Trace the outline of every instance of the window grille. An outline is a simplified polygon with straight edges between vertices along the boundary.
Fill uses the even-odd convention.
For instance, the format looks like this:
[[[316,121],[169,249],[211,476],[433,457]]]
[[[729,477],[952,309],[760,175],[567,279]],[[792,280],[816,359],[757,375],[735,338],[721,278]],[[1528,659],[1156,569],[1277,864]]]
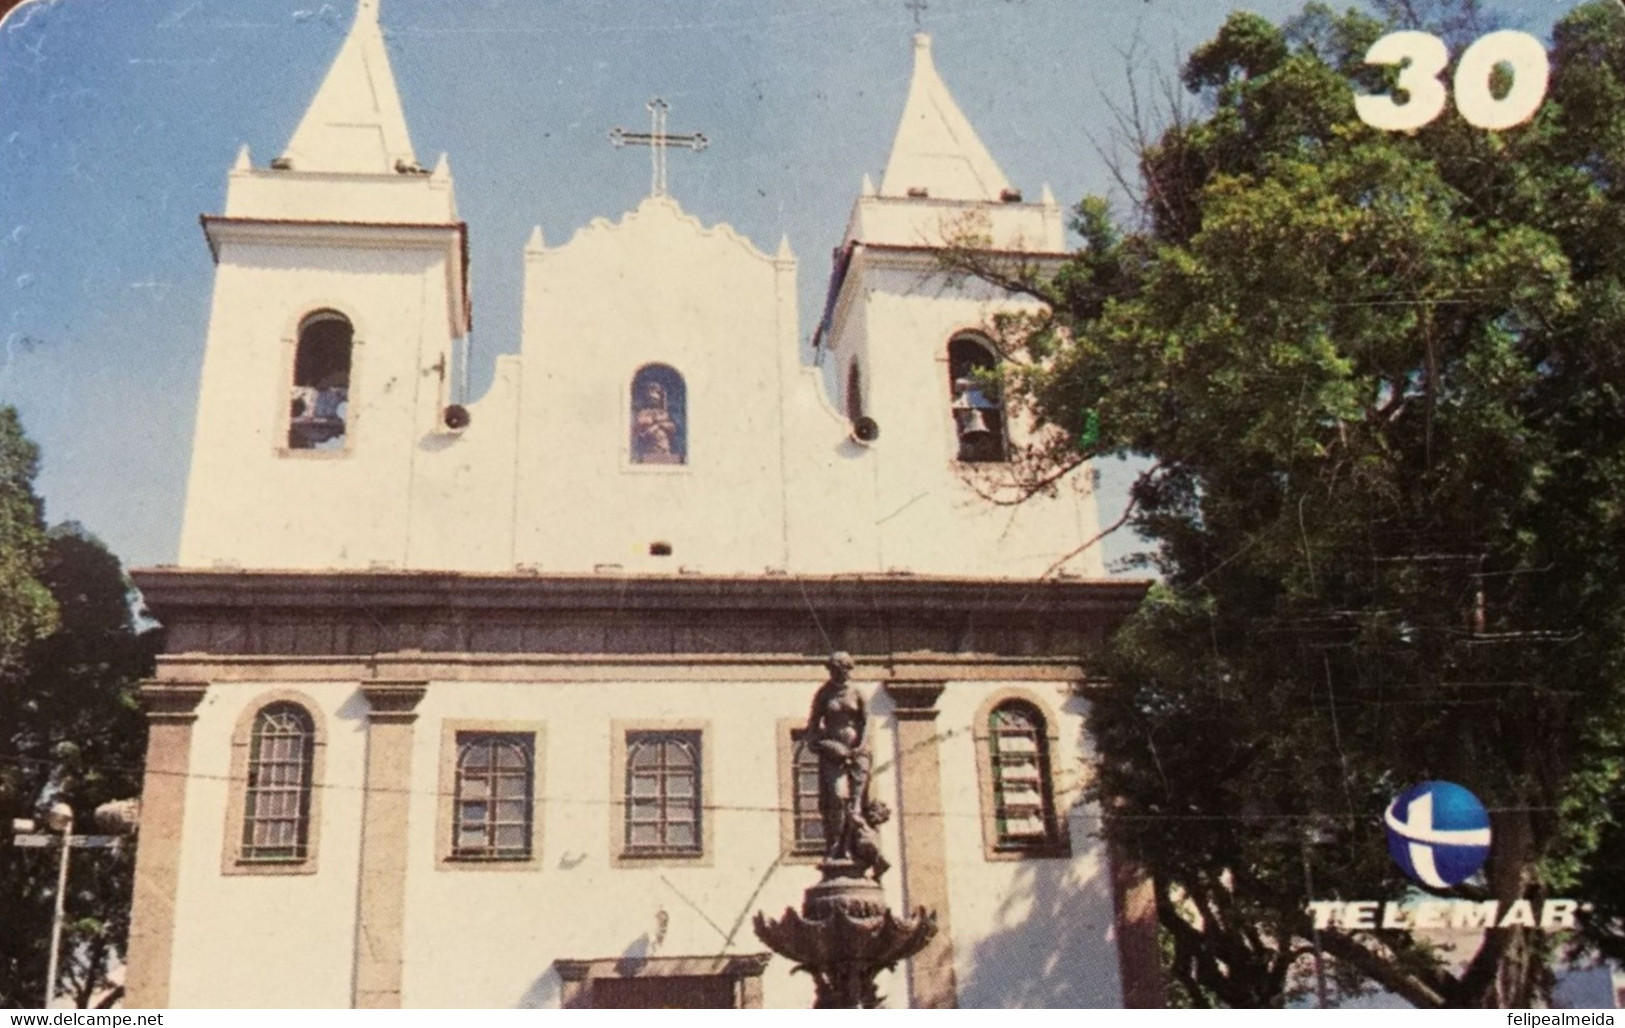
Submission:
[[[794,830],[793,849],[795,853],[823,853],[826,847],[819,804],[819,756],[807,743],[801,730],[792,734],[793,753],[792,772],[793,777],[792,796]]]
[[[700,771],[700,737],[698,732],[632,732],[627,737],[626,826],[626,853],[631,854],[697,854],[702,850]]]
[[[314,744],[314,726],[309,714],[296,704],[280,703],[268,706],[258,713],[252,729],[244,820],[242,858],[251,861],[299,861],[308,857]]]
[[[1041,715],[1028,704],[1008,701],[994,709],[990,715],[989,734],[994,800],[996,846],[1001,849],[1028,849],[1049,847],[1056,843],[1058,834],[1053,802],[1053,787],[1044,721]]]
[[[533,810],[534,757],[532,736],[488,733],[459,733],[454,807],[453,856],[461,859],[524,860],[531,857]]]

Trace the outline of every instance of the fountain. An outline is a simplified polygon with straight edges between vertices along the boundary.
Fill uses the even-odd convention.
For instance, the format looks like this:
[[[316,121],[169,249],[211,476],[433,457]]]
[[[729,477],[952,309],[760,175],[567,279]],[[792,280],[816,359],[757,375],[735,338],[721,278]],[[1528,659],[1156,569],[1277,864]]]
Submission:
[[[876,1008],[880,1003],[875,981],[877,974],[920,952],[937,933],[935,913],[922,907],[901,918],[888,908],[880,881],[890,866],[880,851],[878,829],[890,816],[890,808],[870,795],[872,757],[867,741],[868,717],[866,700],[848,680],[854,664],[849,654],[835,652],[826,663],[830,676],[814,696],[805,737],[819,757],[819,807],[826,849],[820,865],[821,881],[806,890],[800,911],[787,908],[782,918],[772,921],[759,911],[753,920],[756,934],[767,947],[793,961],[816,982],[815,1008]]]

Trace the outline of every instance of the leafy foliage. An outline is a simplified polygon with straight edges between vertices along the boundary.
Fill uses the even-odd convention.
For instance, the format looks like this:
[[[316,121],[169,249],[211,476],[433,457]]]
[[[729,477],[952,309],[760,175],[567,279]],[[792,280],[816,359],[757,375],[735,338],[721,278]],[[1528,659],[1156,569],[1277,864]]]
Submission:
[[[1580,893],[1601,899],[1586,941],[1620,957],[1625,900],[1625,370],[1625,14],[1612,2],[1579,7],[1556,28],[1551,97],[1533,123],[1493,134],[1450,115],[1413,135],[1382,133],[1357,121],[1352,98],[1389,74],[1361,64],[1368,45],[1395,25],[1429,24],[1454,37],[1484,24],[1473,3],[1390,3],[1387,21],[1313,5],[1286,27],[1240,12],[1188,59],[1182,82],[1205,106],[1202,118],[1178,118],[1138,150],[1143,219],[1133,232],[1115,227],[1100,200],[1079,207],[1076,227],[1089,246],[1047,289],[1055,314],[1029,331],[1034,355],[1011,383],[1041,420],[1086,454],[1139,456],[1151,464],[1134,489],[1132,525],[1154,543],[1162,582],[1115,642],[1109,671],[1121,688],[1093,709],[1099,748],[1098,796],[1115,811],[1109,830],[1154,873],[1173,977],[1190,1005],[1273,1006],[1290,1000],[1315,945],[1334,956],[1334,984],[1353,991],[1374,983],[1424,1006],[1529,1006],[1552,987],[1550,940],[1522,928],[1486,933],[1476,952],[1452,961],[1408,932],[1312,932],[1303,907],[1309,896],[1399,900],[1413,889],[1386,857],[1379,814],[1402,786],[1431,778],[1464,783],[1491,807],[1497,843],[1484,879],[1453,894],[1505,902]]]
[[[38,449],[24,434],[14,408],[0,408],[0,674],[13,672],[28,646],[55,627],[55,610],[48,591],[36,576],[44,558],[45,542],[42,506],[31,485],[38,470]]]
[[[38,454],[22,436],[13,411],[0,412],[0,470],[9,490],[0,490],[0,521],[8,510],[31,512],[33,531],[2,548],[18,574],[11,588],[0,587],[0,607],[13,614],[6,624],[30,623],[35,637],[19,648],[0,677],[0,861],[0,1006],[39,1006],[44,994],[58,855],[57,849],[17,849],[9,831],[12,818],[33,816],[35,804],[43,795],[69,803],[76,812],[75,833],[94,834],[94,808],[105,802],[138,794],[145,730],[134,700],[136,683],[151,672],[156,646],[155,634],[142,631],[132,610],[130,587],[115,556],[79,526],[67,523],[46,533],[39,528],[40,503],[31,490]],[[75,850],[72,855],[60,976],[55,986],[84,1006],[107,987],[106,974],[122,954],[127,935],[134,855],[128,846],[121,851]],[[31,622],[13,612],[19,609],[38,611]],[[23,564],[24,552],[36,555]]]

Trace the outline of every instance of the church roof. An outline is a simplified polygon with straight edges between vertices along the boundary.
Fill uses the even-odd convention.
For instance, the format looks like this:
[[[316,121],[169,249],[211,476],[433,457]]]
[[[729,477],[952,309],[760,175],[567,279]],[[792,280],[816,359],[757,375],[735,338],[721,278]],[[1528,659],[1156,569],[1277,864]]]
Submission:
[[[997,202],[1011,186],[934,68],[929,37],[922,33],[914,37],[915,67],[904,111],[880,187],[880,196],[900,197],[923,194],[935,199]]]
[[[359,0],[355,21],[343,45],[284,153],[296,171],[395,174],[398,162],[415,169],[416,163],[406,123],[379,23],[378,0]]]

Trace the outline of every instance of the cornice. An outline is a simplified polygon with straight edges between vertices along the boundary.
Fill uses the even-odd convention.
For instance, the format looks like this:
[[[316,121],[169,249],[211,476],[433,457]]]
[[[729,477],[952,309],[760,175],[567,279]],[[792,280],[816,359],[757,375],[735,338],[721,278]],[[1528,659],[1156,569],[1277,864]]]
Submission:
[[[754,659],[844,650],[911,670],[893,678],[936,680],[928,655],[1070,664],[1092,652],[1137,608],[1148,583],[1135,581],[1023,581],[879,575],[801,578],[789,576],[474,575],[443,572],[294,572],[146,569],[132,572],[147,605],[166,630],[166,653],[196,668],[209,668],[220,658],[342,662],[394,653],[423,655],[402,661],[397,677],[420,677],[412,663],[477,662],[495,654],[502,660],[606,657],[660,662],[724,653]]]
[[[131,572],[149,605],[158,612],[204,606],[215,609],[373,610],[377,607],[576,612],[585,610],[804,611],[810,603],[821,611],[896,612],[936,616],[946,609],[1014,613],[1127,615],[1136,608],[1149,583],[1141,580],[1042,580],[963,578],[916,575],[758,576],[679,576],[482,574],[430,571],[253,571],[217,569],[145,568]]]

